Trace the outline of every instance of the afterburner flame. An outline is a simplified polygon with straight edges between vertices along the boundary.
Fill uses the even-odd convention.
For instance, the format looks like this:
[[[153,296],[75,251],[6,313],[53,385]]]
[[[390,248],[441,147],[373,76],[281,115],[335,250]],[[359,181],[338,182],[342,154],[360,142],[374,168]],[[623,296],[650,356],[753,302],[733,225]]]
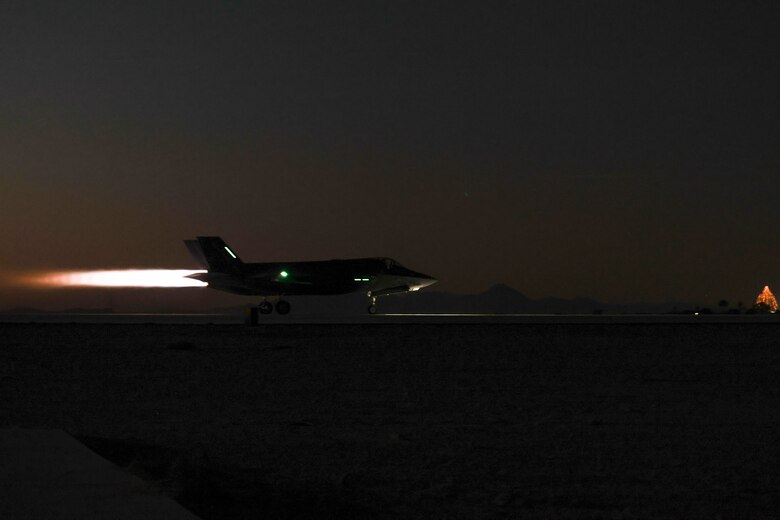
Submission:
[[[768,286],[765,286],[762,292],[758,296],[756,302],[757,305],[763,304],[767,306],[769,310],[773,313],[777,312],[778,308],[778,304],[774,296],[770,290]]]
[[[59,271],[34,274],[19,277],[18,282],[23,285],[45,288],[84,287],[148,288],[199,287],[207,286],[207,283],[188,278],[189,275],[207,272],[202,270],[156,269],[130,269],[124,270],[68,271]]]

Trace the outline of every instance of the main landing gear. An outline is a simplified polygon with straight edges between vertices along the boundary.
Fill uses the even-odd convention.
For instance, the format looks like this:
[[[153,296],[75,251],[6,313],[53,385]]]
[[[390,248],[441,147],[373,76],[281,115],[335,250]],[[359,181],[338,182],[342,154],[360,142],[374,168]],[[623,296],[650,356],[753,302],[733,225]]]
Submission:
[[[258,305],[258,309],[261,314],[271,314],[275,308],[276,312],[281,315],[289,314],[291,307],[290,303],[285,300],[280,299],[276,302],[275,306],[266,300],[265,300]]]
[[[367,309],[368,313],[372,315],[377,313],[376,298],[377,297],[370,297],[370,303]]]

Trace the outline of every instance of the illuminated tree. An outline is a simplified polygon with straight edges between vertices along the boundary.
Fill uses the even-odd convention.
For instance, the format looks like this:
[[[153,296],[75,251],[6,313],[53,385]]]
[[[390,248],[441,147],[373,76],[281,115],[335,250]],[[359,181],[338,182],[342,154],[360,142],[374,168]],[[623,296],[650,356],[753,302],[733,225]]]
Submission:
[[[777,312],[778,308],[778,304],[774,296],[770,290],[768,286],[765,286],[762,292],[758,296],[756,302],[756,307],[761,308],[766,308],[769,312],[773,313]]]

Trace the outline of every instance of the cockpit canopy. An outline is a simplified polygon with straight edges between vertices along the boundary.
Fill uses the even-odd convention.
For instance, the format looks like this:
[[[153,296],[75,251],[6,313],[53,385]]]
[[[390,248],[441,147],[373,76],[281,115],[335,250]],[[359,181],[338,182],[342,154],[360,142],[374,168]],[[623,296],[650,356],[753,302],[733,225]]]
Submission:
[[[387,269],[390,270],[394,268],[404,268],[401,264],[394,260],[390,258],[384,258],[383,260]]]

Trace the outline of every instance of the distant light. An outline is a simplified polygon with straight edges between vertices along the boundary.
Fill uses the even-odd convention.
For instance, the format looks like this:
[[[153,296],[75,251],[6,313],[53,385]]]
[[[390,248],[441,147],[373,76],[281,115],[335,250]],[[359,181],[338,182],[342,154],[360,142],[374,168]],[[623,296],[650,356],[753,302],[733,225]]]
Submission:
[[[281,271],[280,274],[281,277],[284,278],[288,277],[288,273],[285,271]]]
[[[228,246],[224,246],[224,249],[229,253],[232,258],[237,259],[237,256],[232,252]]]
[[[756,301],[756,305],[763,305],[769,312],[774,313],[778,311],[778,304],[773,294],[767,285],[765,286],[762,292],[758,296]]]
[[[354,281],[359,282],[366,282],[371,280],[368,278],[354,278]]]

